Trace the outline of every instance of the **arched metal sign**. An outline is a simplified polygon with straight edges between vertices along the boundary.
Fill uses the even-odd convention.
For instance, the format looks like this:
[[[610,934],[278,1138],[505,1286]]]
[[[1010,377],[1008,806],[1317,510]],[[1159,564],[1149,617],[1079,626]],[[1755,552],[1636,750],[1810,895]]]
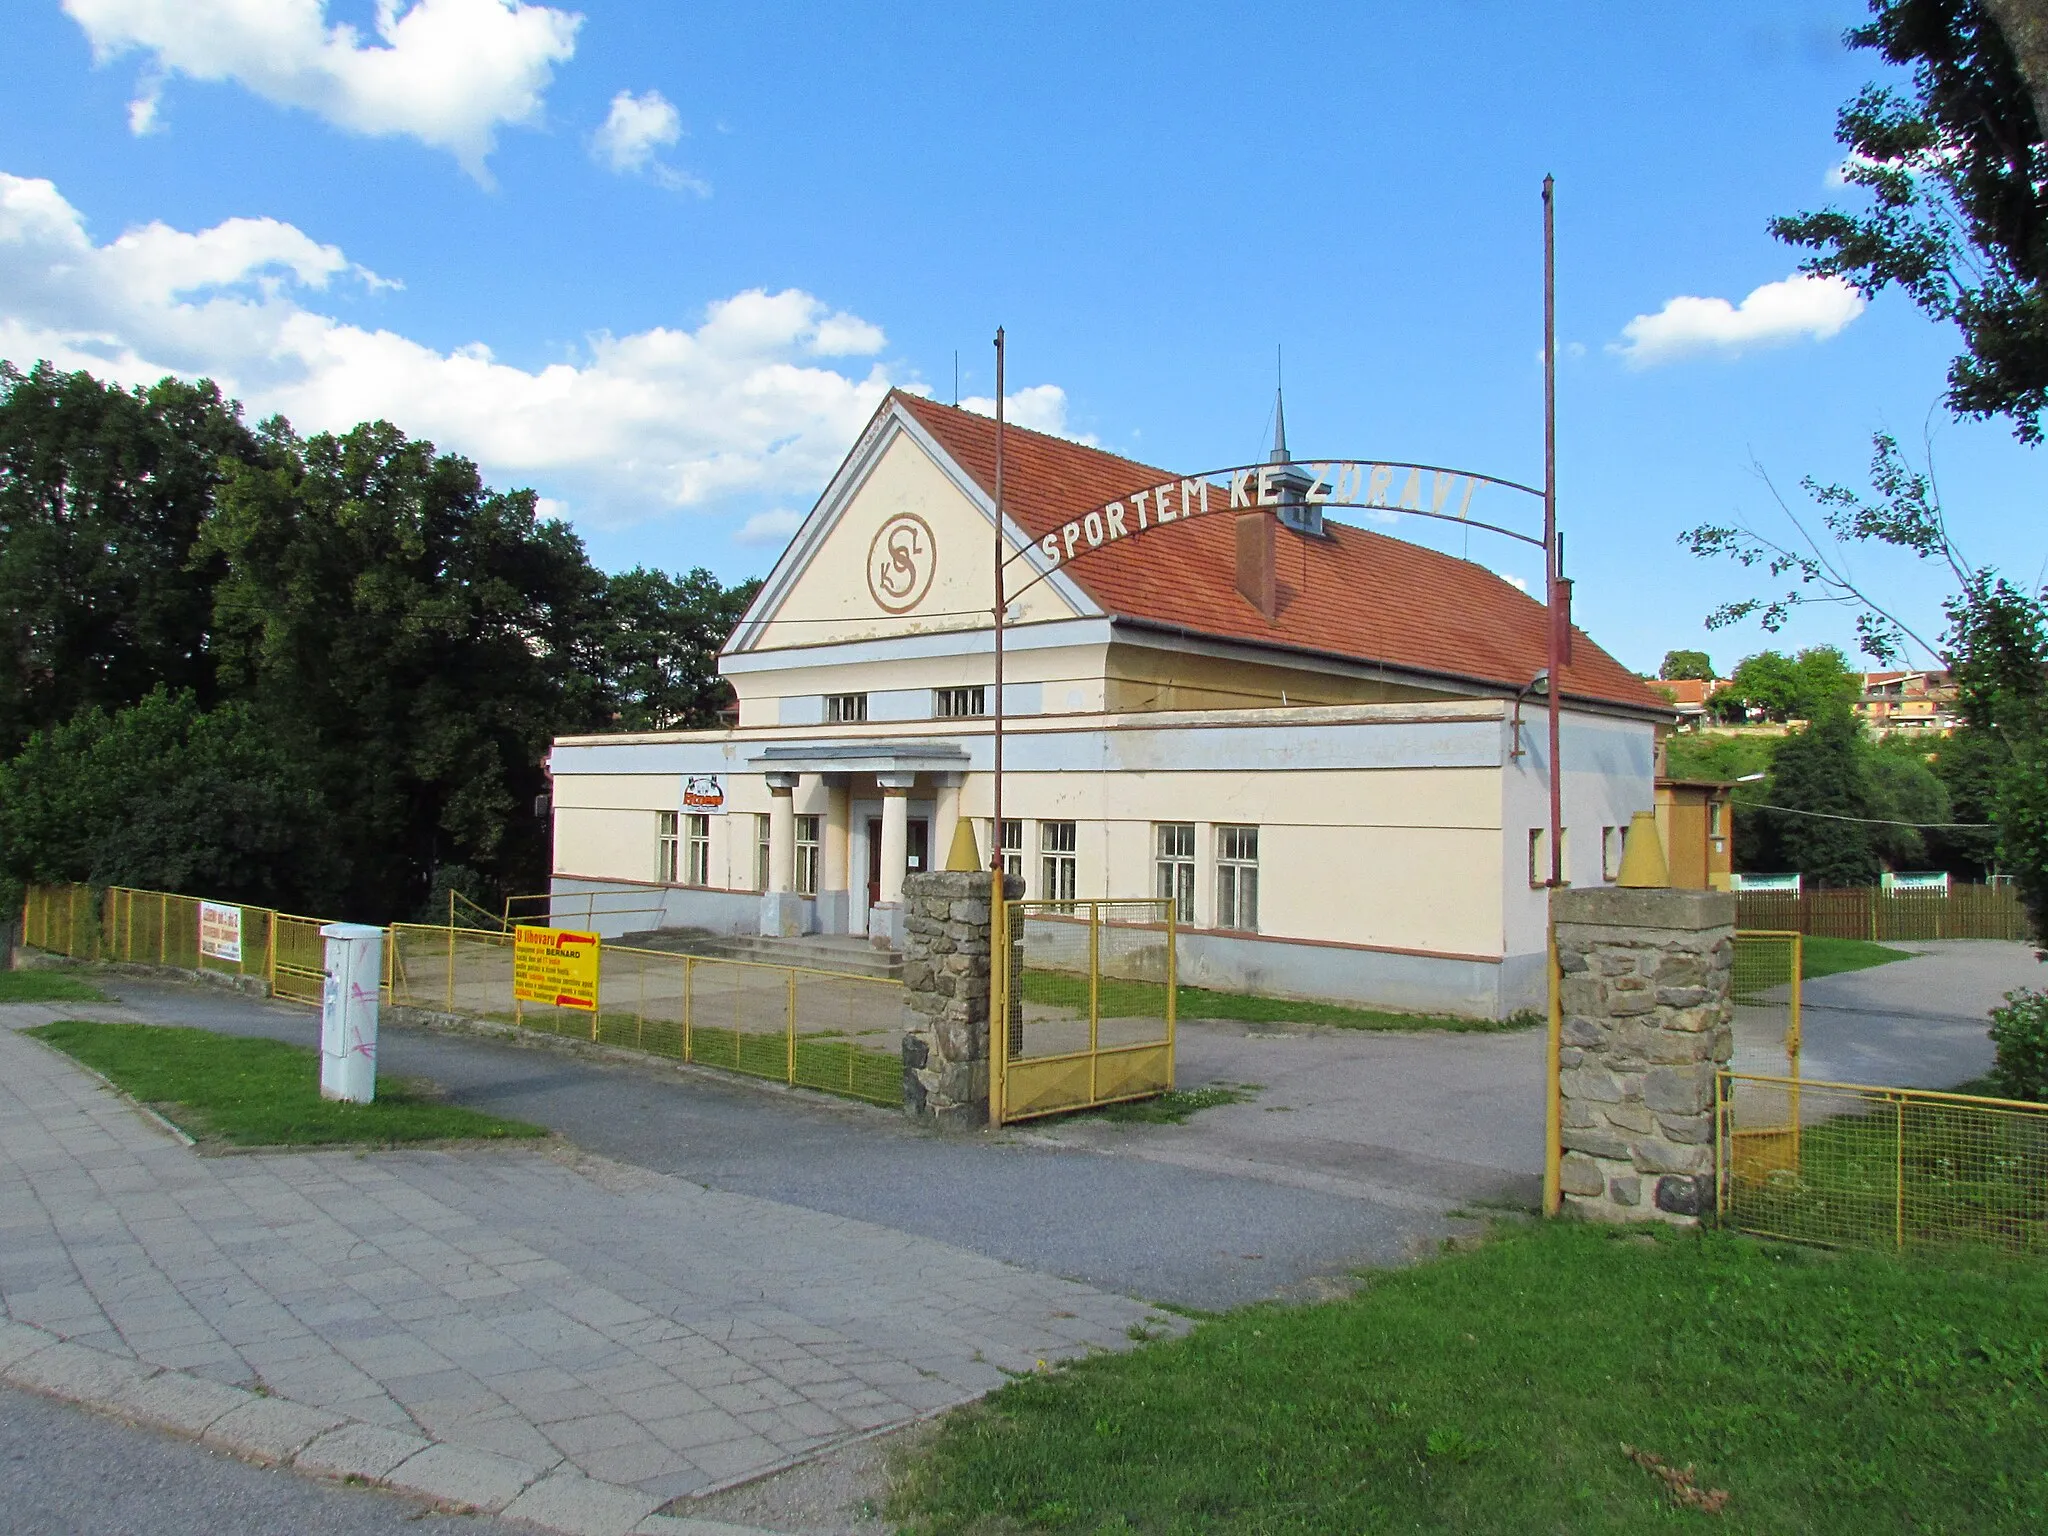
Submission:
[[[1064,566],[1095,551],[1208,514],[1280,510],[1290,503],[1315,509],[1352,508],[1433,519],[1491,532],[1542,549],[1544,538],[1472,515],[1476,500],[1484,513],[1501,495],[1480,501],[1483,492],[1495,492],[1530,498],[1541,508],[1545,495],[1540,489],[1502,478],[1444,466],[1385,460],[1307,460],[1245,464],[1139,486],[1069,519],[1034,543],[1017,549],[1001,562],[1003,571],[1023,560],[1038,573],[1018,586],[1004,585],[1006,598],[1011,601]]]

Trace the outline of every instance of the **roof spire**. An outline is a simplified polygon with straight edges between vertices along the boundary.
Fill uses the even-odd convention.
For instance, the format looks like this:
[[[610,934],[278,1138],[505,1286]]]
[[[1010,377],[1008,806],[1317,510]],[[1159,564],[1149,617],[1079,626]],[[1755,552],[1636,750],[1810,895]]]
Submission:
[[[1282,356],[1280,346],[1276,344],[1276,396],[1274,445],[1269,455],[1268,463],[1281,464],[1290,462],[1290,455],[1286,441],[1284,414],[1284,375],[1282,369]]]

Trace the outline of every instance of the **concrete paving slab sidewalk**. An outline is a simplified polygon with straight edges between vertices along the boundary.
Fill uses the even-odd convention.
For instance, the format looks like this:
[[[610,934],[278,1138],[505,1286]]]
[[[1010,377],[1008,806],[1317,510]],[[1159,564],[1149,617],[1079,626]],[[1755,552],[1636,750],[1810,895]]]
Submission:
[[[1273,1085],[1259,1102],[1278,1102],[1283,1083],[1317,1092],[1334,1126],[1325,1146],[1299,1134],[1300,1156],[1279,1133],[1302,1115],[1251,1113],[1275,1143],[1204,1162],[1181,1154],[1215,1111],[1181,1127],[1130,1127],[1102,1144],[1057,1145],[1042,1124],[1018,1134],[934,1135],[894,1112],[650,1058],[607,1059],[545,1036],[528,1041],[387,1027],[380,1041],[380,1068],[430,1079],[455,1103],[533,1121],[603,1155],[702,1185],[865,1221],[1110,1290],[1214,1310],[1271,1297],[1319,1296],[1361,1267],[1406,1262],[1460,1228],[1443,1213],[1522,1170],[1490,1171],[1487,1159],[1510,1155],[1540,1161],[1540,1090],[1503,1036],[1488,1051],[1461,1048],[1484,1037],[1456,1037],[1446,1058],[1432,1054],[1441,1036],[1368,1037],[1344,1030],[1236,1041],[1231,1049],[1285,1053],[1295,1066],[1283,1079],[1271,1059],[1249,1064],[1203,1049],[1184,1059],[1184,1082],[1212,1071]],[[191,986],[110,976],[98,980],[151,1020],[311,1044],[318,1024],[311,1010]],[[1377,1158],[1368,1177],[1350,1159]]]
[[[1133,1329],[1184,1326],[1140,1302],[862,1221],[724,1191],[561,1149],[334,1151],[206,1157],[173,1140],[74,1062],[15,1032],[53,1010],[13,1004],[0,1012],[0,1225],[0,1379],[199,1435],[254,1458],[367,1477],[439,1501],[540,1519],[562,1530],[630,1530],[667,1500],[757,1475],[822,1448],[968,1400],[1041,1362],[1126,1345]]]

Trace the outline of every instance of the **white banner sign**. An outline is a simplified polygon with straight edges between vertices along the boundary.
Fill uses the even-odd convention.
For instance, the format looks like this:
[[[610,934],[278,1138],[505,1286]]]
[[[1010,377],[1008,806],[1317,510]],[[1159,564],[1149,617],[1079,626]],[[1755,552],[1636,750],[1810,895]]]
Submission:
[[[242,959],[242,907],[201,901],[199,912],[199,946],[201,956],[239,964]]]
[[[725,814],[726,796],[721,775],[688,775],[684,778],[681,810],[690,814]]]

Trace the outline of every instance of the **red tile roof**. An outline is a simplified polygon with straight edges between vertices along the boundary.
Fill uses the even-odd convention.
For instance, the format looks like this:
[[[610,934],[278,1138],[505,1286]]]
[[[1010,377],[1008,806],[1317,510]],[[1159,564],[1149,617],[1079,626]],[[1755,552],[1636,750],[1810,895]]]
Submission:
[[[1168,532],[1108,543],[1062,568],[1099,606],[1112,614],[1225,639],[1306,650],[1509,689],[1524,687],[1547,662],[1544,606],[1481,566],[1393,538],[1329,521],[1327,541],[1276,528],[1279,602],[1272,622],[1237,591],[1234,519],[1211,514]],[[1030,536],[1041,538],[1087,510],[1178,477],[1172,472],[1014,425],[1006,433],[1005,510]],[[892,395],[989,494],[994,494],[994,420],[898,391]],[[1565,695],[1669,713],[1671,704],[1574,628],[1573,662],[1564,669]]]

